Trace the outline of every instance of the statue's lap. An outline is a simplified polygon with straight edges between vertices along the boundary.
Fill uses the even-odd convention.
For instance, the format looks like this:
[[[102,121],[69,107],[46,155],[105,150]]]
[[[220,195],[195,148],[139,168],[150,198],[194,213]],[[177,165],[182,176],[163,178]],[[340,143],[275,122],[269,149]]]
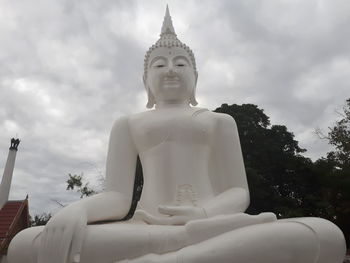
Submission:
[[[101,262],[101,257],[108,262],[113,260],[138,257],[150,253],[161,253],[165,251],[171,251],[181,249],[184,245],[182,241],[184,240],[184,226],[169,226],[149,225],[141,221],[133,222],[118,222],[106,224],[98,224],[88,225],[87,229],[81,257],[81,262]],[[37,253],[41,240],[41,233],[44,227],[33,227],[23,231],[16,236],[12,244],[16,251],[22,251],[23,257],[29,263],[31,262],[36,263]]]
[[[235,244],[244,244],[249,247],[249,251],[256,250],[262,247],[265,249],[260,253],[266,253],[268,249],[275,249],[276,245],[287,253],[287,251],[303,250],[303,256],[305,256],[305,250],[311,258],[315,257],[322,249],[324,254],[335,249],[337,240],[341,240],[342,235],[338,228],[330,222],[319,218],[298,218],[258,224],[240,227],[236,229],[230,230],[224,228],[223,224],[230,224],[229,220],[231,216],[227,216],[217,220],[210,219],[197,221],[210,232],[211,225],[214,230],[216,224],[221,226],[217,230],[217,236],[212,230],[212,237],[201,241],[197,244],[212,242],[215,247],[215,243],[223,244],[221,239],[225,240],[225,244],[235,250]],[[149,225],[142,222],[130,221],[115,223],[90,225],[88,226],[82,253],[81,263],[90,263],[97,262],[101,263],[102,258],[107,262],[111,262],[122,259],[139,257],[150,253],[161,254],[188,248],[196,238],[186,231],[186,226],[171,226]],[[19,239],[22,243],[20,248],[23,253],[26,249],[28,251],[22,255],[26,255],[26,262],[30,263],[29,258],[36,262],[36,255],[40,241],[40,233],[44,227],[35,227],[24,231],[19,235]],[[331,240],[331,244],[322,244],[323,240]],[[237,252],[242,253],[239,245]]]

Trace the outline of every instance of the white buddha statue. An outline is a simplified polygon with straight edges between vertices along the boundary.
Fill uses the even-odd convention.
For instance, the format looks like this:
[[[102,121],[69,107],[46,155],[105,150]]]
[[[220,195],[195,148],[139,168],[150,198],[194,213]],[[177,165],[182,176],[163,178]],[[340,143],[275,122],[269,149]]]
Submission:
[[[145,55],[144,81],[148,96],[147,107],[155,109],[127,117],[123,117],[116,121],[111,132],[106,168],[107,191],[71,204],[56,214],[45,227],[33,227],[20,232],[11,242],[8,252],[8,263],[62,263],[163,262],[210,263],[215,262],[264,263],[341,263],[345,252],[345,242],[341,231],[331,222],[318,218],[297,218],[286,220],[277,220],[274,214],[268,213],[252,216],[244,213],[249,204],[249,192],[236,124],[231,116],[196,107],[195,90],[197,79],[197,73],[194,55],[188,47],[177,39],[167,8],[160,38]],[[131,205],[138,155],[142,165],[144,180],[143,192],[134,215],[129,221],[119,221],[127,215]]]

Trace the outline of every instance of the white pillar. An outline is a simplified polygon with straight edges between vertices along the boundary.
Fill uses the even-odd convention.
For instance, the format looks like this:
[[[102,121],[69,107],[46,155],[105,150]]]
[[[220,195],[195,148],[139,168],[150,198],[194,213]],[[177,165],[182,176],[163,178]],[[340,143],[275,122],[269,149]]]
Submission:
[[[8,200],[11,184],[12,178],[15,162],[18,144],[19,144],[20,140],[16,139],[12,138],[14,139],[11,139],[11,145],[9,149],[9,153],[8,156],[3,175],[0,187],[0,210],[4,205]]]

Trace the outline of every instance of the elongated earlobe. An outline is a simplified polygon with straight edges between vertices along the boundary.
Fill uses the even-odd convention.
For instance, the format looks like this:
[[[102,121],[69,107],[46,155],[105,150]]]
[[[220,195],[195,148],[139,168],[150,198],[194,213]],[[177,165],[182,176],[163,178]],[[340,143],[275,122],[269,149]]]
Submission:
[[[195,82],[194,87],[193,87],[191,96],[189,101],[192,106],[194,106],[198,105],[198,102],[196,100],[196,88],[198,77],[198,73],[196,70],[195,75]]]
[[[192,94],[190,98],[190,101],[189,101],[192,106],[194,106],[198,105],[198,102],[196,101],[195,94],[195,89],[196,89],[194,86]]]
[[[150,109],[153,108],[156,102],[155,103],[155,99],[150,89],[148,88],[150,87],[146,87],[148,100],[146,106],[146,107]]]
[[[155,99],[150,89],[147,85],[146,77],[144,74],[143,78],[143,82],[147,93],[148,100],[146,106],[146,107],[151,109],[152,108],[154,107],[155,103]]]
[[[195,98],[194,96],[190,98],[190,103],[193,107],[194,106],[198,105],[198,103]]]

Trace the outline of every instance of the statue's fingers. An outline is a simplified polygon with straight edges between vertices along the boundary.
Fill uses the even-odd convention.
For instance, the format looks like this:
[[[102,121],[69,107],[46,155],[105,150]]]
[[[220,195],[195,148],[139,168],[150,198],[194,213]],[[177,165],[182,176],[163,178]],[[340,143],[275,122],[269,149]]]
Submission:
[[[45,262],[56,263],[61,263],[62,261],[59,254],[58,255],[56,247],[60,242],[60,240],[59,233],[55,232],[53,228],[52,227],[48,227],[46,233],[44,241],[43,239],[44,244],[42,247],[43,251],[44,250],[39,261],[37,262],[47,263]]]
[[[184,207],[178,206],[159,206],[158,209],[158,211],[162,214],[174,216],[175,215],[182,215],[187,214],[188,211],[189,210]]]
[[[70,254],[70,258],[71,262],[77,263],[80,262],[80,256],[84,239],[87,226],[87,224],[85,220],[79,220],[78,224],[75,227],[72,243],[71,251]]]
[[[153,217],[153,216],[148,219],[147,220],[146,222],[150,224],[157,225],[167,225],[172,224],[169,222],[171,222],[170,218],[163,218]]]
[[[58,250],[61,252],[59,252],[65,260],[66,258],[67,260],[69,253],[69,249],[71,245],[73,236],[73,230],[74,229],[65,227],[65,228],[63,231],[62,239]]]
[[[162,218],[153,216],[142,210],[139,210],[135,212],[135,219],[139,219],[143,221],[144,221],[149,224],[160,225],[164,225],[169,224],[170,220],[170,216],[169,218]]]
[[[139,214],[140,218],[144,221],[149,224],[158,224],[159,220],[155,217],[143,211],[140,211]]]
[[[151,222],[148,222],[152,220],[152,216],[150,215],[146,212],[142,210],[136,210],[133,217],[136,220],[145,221],[145,222],[149,223]]]
[[[40,239],[41,237],[40,243],[41,243],[39,247],[38,254],[38,263],[45,263],[46,259],[45,261],[47,250],[48,232],[47,228],[45,228],[42,233]]]
[[[41,234],[40,239],[40,248],[43,248],[38,251],[41,252],[41,250],[45,249],[47,244],[48,237],[47,236],[48,232],[47,228],[44,228],[44,229]]]
[[[55,246],[60,243],[56,243],[59,242],[60,242],[59,239],[58,233],[56,233],[55,234],[54,229],[50,228],[48,230],[48,235],[46,256],[50,255],[52,258],[51,262],[54,263],[58,263],[59,261],[57,257],[57,251]]]
[[[54,229],[50,229],[49,231],[49,235],[50,237],[48,250],[51,255],[51,262],[54,263],[64,263],[64,259],[62,255],[60,253],[60,249],[59,249],[62,242],[64,242],[62,239],[63,233],[63,229],[57,228],[57,227]]]
[[[70,244],[71,238],[69,235],[66,235],[66,227],[57,227],[53,229],[52,230],[50,236],[51,236],[50,241],[49,250],[48,250],[50,258],[50,263],[66,263],[67,258],[67,254],[63,253],[62,252],[62,248],[66,243]]]
[[[171,218],[171,225],[183,225],[189,221],[189,217],[185,216],[174,216],[172,217]]]

